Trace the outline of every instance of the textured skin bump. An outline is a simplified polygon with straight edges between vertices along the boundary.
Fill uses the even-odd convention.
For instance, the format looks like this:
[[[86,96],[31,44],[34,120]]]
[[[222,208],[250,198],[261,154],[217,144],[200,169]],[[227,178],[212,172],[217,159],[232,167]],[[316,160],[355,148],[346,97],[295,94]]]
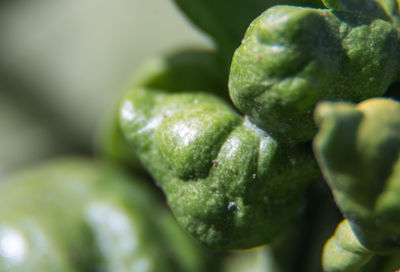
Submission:
[[[229,100],[229,96],[227,88],[227,75],[216,53],[206,50],[190,49],[155,57],[147,61],[135,74],[134,78],[131,80],[130,87],[139,87],[160,89],[172,93],[177,93],[190,90],[196,91],[200,89],[212,93]],[[119,109],[115,108],[110,116],[104,119],[97,132],[96,147],[99,153],[111,160],[130,167],[140,174],[144,170],[135,152],[131,147],[122,134],[119,123]]]
[[[176,112],[161,124],[155,137],[155,146],[173,170],[176,176],[185,180],[190,180],[199,178],[203,178],[208,175],[208,170],[212,167],[212,162],[216,157],[222,144],[233,128],[239,124],[241,120],[239,116],[232,114],[231,110],[216,108],[211,105],[205,104],[199,105],[197,104],[192,107],[184,111]]]
[[[229,83],[230,95],[234,104],[241,112],[250,116],[251,120],[277,138],[293,143],[311,140],[316,131],[312,116],[313,107],[320,99],[344,99],[354,101],[359,101],[369,97],[382,95],[397,74],[398,59],[398,33],[391,23],[377,17],[353,12],[335,12],[328,10],[287,6],[276,6],[269,9],[251,23],[241,45],[235,52],[232,62]]]
[[[165,192],[170,206],[178,222],[193,236],[206,246],[216,249],[231,249],[248,248],[269,242],[285,225],[301,202],[302,192],[309,181],[318,174],[311,155],[303,147],[284,148],[264,131],[258,128],[247,119],[239,116],[221,100],[208,94],[195,93],[167,94],[161,91],[146,89],[133,89],[123,98],[121,110],[121,126],[127,140],[131,142],[136,149],[142,162]]]
[[[356,106],[348,103],[322,103],[316,110],[315,117],[320,129],[314,141],[314,152],[323,173],[332,190],[338,205],[347,218],[360,242],[369,250],[380,253],[387,253],[400,246],[400,202],[399,198],[400,184],[400,103],[394,100],[383,98],[375,98],[364,101]]]

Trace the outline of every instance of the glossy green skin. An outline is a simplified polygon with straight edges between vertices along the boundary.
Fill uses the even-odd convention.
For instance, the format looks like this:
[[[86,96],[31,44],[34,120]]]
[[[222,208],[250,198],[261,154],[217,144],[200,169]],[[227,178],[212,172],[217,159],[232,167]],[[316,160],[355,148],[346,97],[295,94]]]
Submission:
[[[178,6],[188,17],[195,25],[208,34],[215,40],[218,46],[222,51],[226,58],[230,60],[235,49],[239,45],[245,31],[252,20],[268,8],[278,4],[289,4],[307,6],[321,6],[320,0],[246,0],[248,1],[239,0],[174,0]]]
[[[356,236],[362,245],[369,250],[378,253],[389,253],[396,248],[400,248],[400,202],[399,198],[400,188],[400,166],[399,162],[400,154],[400,103],[392,99],[380,98],[365,100],[356,106],[348,103],[324,103],[317,107],[315,117],[320,129],[314,141],[314,152],[324,175],[332,190],[338,205],[348,220]]]
[[[121,102],[121,126],[127,140],[133,144],[146,168],[160,184],[167,196],[169,204],[175,216],[184,229],[206,246],[217,249],[231,249],[248,248],[269,242],[288,221],[299,204],[303,190],[310,180],[318,174],[312,157],[304,147],[285,149],[265,132],[237,114],[221,100],[209,94],[201,93],[169,94],[161,91],[137,88],[130,91]]]
[[[275,137],[290,143],[310,141],[316,132],[316,127],[313,121],[312,114],[315,104],[322,99],[359,101],[369,97],[382,95],[396,76],[399,64],[399,52],[398,31],[390,22],[368,13],[339,11],[335,12],[328,10],[287,6],[276,6],[269,9],[251,23],[247,31],[242,44],[236,51],[233,57],[229,82],[230,95],[235,106],[243,113],[249,115],[252,121]]]
[[[172,219],[159,205],[149,189],[137,183],[119,169],[104,163],[82,159],[62,159],[24,172],[0,184],[0,271],[41,271],[45,272],[88,271],[202,271],[207,262],[201,251],[177,228]]]

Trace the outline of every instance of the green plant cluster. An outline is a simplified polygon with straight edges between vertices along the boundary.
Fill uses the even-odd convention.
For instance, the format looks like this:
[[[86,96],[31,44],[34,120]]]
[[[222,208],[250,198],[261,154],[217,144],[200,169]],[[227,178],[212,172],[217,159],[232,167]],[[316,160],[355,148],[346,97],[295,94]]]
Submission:
[[[400,265],[400,104],[396,99],[400,56],[399,3],[395,0],[306,1],[252,0],[174,0],[193,23],[214,40],[215,50],[188,49],[150,60],[133,79],[97,142],[103,156],[109,161],[77,158],[64,159],[21,173],[0,184],[0,271],[293,271],[319,271],[334,272],[369,271],[394,272]],[[122,168],[150,177],[163,191],[166,202],[178,224],[159,202],[157,192],[138,178],[131,177]],[[225,252],[261,247],[246,253]]]

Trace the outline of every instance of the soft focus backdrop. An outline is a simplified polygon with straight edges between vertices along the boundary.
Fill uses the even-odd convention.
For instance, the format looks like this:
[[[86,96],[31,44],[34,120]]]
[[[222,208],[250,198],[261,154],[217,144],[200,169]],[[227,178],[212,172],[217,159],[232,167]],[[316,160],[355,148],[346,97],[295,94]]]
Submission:
[[[33,1],[3,0],[0,4],[0,175],[16,167],[25,166],[31,162],[67,153],[91,153],[94,132],[99,120],[113,107],[127,82],[136,69],[151,56],[187,47],[211,47],[211,42],[188,23],[178,11],[171,1],[159,0],[43,0]]]

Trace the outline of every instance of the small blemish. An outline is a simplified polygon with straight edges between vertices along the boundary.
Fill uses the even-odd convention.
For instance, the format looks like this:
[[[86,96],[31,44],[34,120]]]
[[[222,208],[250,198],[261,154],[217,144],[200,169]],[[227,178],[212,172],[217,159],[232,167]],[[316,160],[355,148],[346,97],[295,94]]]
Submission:
[[[164,119],[168,118],[168,116],[169,115],[165,114],[163,116]]]
[[[240,207],[238,206],[237,205],[235,202],[229,202],[228,205],[228,211],[230,211],[234,209],[239,210],[240,210]]]
[[[218,161],[217,160],[213,160],[212,163],[213,166],[216,167],[218,166]]]
[[[241,44],[245,43],[245,41],[247,40],[243,39],[241,40]]]

